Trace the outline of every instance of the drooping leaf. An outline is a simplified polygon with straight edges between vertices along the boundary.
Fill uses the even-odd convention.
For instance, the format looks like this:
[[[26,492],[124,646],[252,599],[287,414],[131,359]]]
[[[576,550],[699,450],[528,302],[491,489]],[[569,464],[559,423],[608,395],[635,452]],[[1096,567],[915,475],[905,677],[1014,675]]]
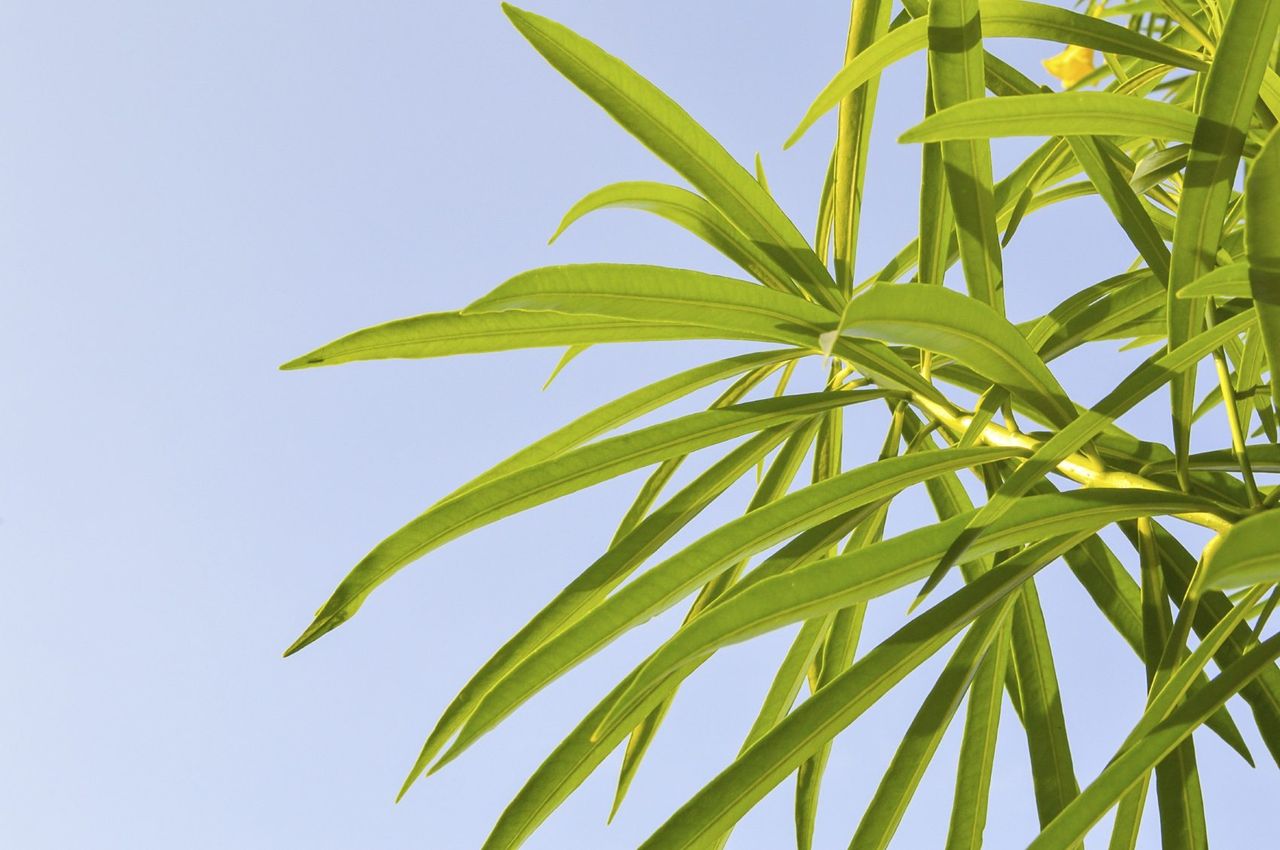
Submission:
[[[1212,680],[1208,686],[1185,702],[1149,733],[1116,755],[1089,786],[1028,846],[1028,850],[1046,850],[1069,847],[1076,842],[1131,788],[1149,771],[1169,754],[1217,709],[1280,656],[1280,635],[1275,635],[1251,650]]]
[[[999,635],[995,644],[987,651],[970,687],[963,737],[961,745],[952,807],[945,850],[980,850],[987,817],[997,738],[999,728],[1008,658],[1008,641]]]
[[[699,585],[735,563],[803,531],[862,507],[942,472],[1015,456],[1017,450],[984,448],[898,457],[856,469],[797,491],[731,521],[653,567],[543,645],[503,677],[486,694],[435,769],[448,762],[544,686],[630,628],[669,608]],[[760,580],[751,576],[739,583],[730,597]],[[691,627],[708,616],[709,611],[691,622]]]
[[[1225,298],[1249,298],[1253,296],[1250,287],[1250,270],[1247,263],[1234,263],[1229,265],[1219,266],[1210,271],[1178,290],[1178,297],[1186,299],[1191,298],[1220,297]]]
[[[795,768],[808,755],[848,725],[966,625],[1007,598],[1007,594],[1073,542],[1071,537],[1045,541],[952,595],[908,623],[868,653],[823,690],[806,701],[687,802],[640,847],[644,850],[684,850],[699,846],[707,835],[716,834],[731,824]],[[608,726],[603,726],[597,734],[608,736]]]
[[[789,426],[778,426],[748,440],[705,471],[664,504],[615,541],[605,553],[568,585],[495,653],[471,678],[442,714],[427,740],[401,791],[402,796],[461,726],[484,694],[503,676],[547,639],[605,596],[735,481],[750,470],[755,463],[789,434]]]
[[[767,399],[691,415],[584,446],[568,453],[528,466],[442,501],[383,541],[355,566],[286,654],[292,654],[352,617],[374,589],[401,568],[447,542],[484,525],[645,465],[836,407],[884,396],[879,390],[806,394]]]
[[[1003,617],[988,615],[986,620],[978,622],[968,631],[917,711],[876,790],[858,826],[850,846],[859,850],[882,850],[889,845],[920,780],[981,664],[992,649],[992,642],[1002,635]],[[1007,610],[998,612],[1007,617]]]

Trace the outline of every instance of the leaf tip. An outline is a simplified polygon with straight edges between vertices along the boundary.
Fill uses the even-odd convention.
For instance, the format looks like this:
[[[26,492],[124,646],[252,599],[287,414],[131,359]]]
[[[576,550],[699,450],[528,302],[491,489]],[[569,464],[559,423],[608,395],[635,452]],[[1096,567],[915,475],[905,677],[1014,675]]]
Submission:
[[[293,371],[312,367],[325,364],[325,358],[313,352],[283,363],[277,368],[281,371]]]
[[[564,232],[572,222],[568,215],[564,218],[550,237],[547,242],[548,246],[553,245]]]
[[[289,657],[307,646],[345,622],[349,615],[341,611],[328,614],[320,613],[307,629],[283,652],[283,657]]]

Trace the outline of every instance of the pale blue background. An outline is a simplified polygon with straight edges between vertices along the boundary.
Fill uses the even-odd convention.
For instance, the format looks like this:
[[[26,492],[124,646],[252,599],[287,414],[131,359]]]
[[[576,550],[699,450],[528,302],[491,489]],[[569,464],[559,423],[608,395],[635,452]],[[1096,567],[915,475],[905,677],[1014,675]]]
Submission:
[[[552,743],[674,622],[660,619],[557,684],[397,807],[390,801],[431,722],[476,665],[604,546],[639,480],[636,475],[503,523],[431,555],[378,592],[354,622],[286,663],[279,655],[348,567],[376,541],[473,473],[594,404],[707,354],[711,346],[625,347],[589,352],[544,393],[539,388],[558,354],[547,351],[278,374],[275,365],[348,330],[391,318],[461,305],[524,267],[557,262],[619,259],[725,269],[713,252],[665,224],[631,213],[600,213],[548,250],[544,240],[577,197],[613,179],[668,178],[670,173],[537,58],[492,3],[49,2],[0,7],[0,562],[4,585],[0,635],[0,845],[9,848],[473,848]],[[744,161],[762,149],[775,193],[809,232],[831,124],[785,155],[779,145],[842,56],[846,3],[541,0],[537,6],[625,57],[675,96]],[[727,651],[686,686],[613,828],[604,829],[617,755],[527,845],[539,848],[633,847],[736,752],[788,634]],[[1100,769],[1142,704],[1141,669],[1059,564],[1041,579],[1081,780]],[[1130,260],[1095,204],[1077,201],[1029,220],[1006,258],[1010,313],[1019,320]],[[916,150],[892,143],[919,115],[920,65],[910,63],[887,77],[869,179],[863,273],[897,250],[914,227]],[[840,738],[828,775],[818,846],[842,849],[935,665]],[[1250,772],[1213,737],[1197,736],[1216,846],[1256,846],[1245,826],[1280,790],[1272,763]],[[998,761],[989,847],[1020,847],[1034,831],[1024,747],[1011,723]],[[945,830],[956,746],[954,734],[939,752],[895,846],[937,847]],[[741,823],[734,848],[780,848],[790,840],[790,782]],[[1135,358],[1105,349],[1054,366],[1069,385],[1119,376]],[[881,442],[880,418],[850,421],[850,453],[863,458]],[[869,641],[901,621],[905,598],[873,608]],[[1150,436],[1167,429],[1159,398],[1127,421]],[[999,47],[1030,70],[1057,46]],[[918,499],[893,516],[894,529],[922,521]]]

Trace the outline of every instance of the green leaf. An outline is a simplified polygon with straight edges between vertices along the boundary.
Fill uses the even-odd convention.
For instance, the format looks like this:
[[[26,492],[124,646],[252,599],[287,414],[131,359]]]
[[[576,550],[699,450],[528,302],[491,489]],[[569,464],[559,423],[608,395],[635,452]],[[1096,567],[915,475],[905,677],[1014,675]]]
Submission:
[[[990,145],[985,139],[943,140],[941,149],[947,189],[955,219],[958,249],[966,287],[970,295],[1003,315],[1004,309],[1001,246],[997,228]],[[928,32],[929,45],[928,62],[935,106],[942,114],[950,107],[983,100],[985,92],[981,18],[977,0],[930,0]]]
[[[847,93],[841,100],[835,147],[833,153],[832,229],[837,286],[842,294],[847,294],[852,288],[866,168],[878,87],[878,76],[873,74]],[[892,0],[853,0],[845,58],[846,63],[873,45],[887,32]]]
[[[985,37],[1020,37],[1067,43],[1147,59],[1154,62],[1198,70],[1205,67],[1203,62],[1193,54],[1164,44],[1120,26],[1063,8],[1020,0],[982,0],[978,3]],[[790,147],[821,117],[850,92],[892,64],[928,46],[929,16],[923,16],[891,31],[849,61],[816,98],[785,145]]]
[[[1195,751],[1187,741],[1156,766],[1157,796],[1163,841],[1170,847],[1193,847],[1197,844],[1196,837],[1204,834],[1203,802],[1196,767]],[[1173,632],[1165,591],[1160,555],[1150,519],[1144,518],[1136,523],[1139,545],[1143,623],[1143,652],[1149,692],[1164,675],[1162,663]]]
[[[818,417],[790,436],[770,465],[769,470],[759,484],[747,510],[754,510],[776,500],[790,488],[799,469],[812,444],[820,422],[830,421],[831,413]],[[674,694],[653,710],[631,734],[620,771],[611,817],[616,813],[634,777],[642,758],[672,702]],[[695,617],[724,593],[737,578],[746,563],[741,562],[729,570],[720,573],[706,583],[686,616],[686,622]],[[591,601],[597,603],[602,595]]]
[[[1015,602],[1012,625],[1012,660],[1019,688],[1023,719],[1032,768],[1032,781],[1041,825],[1046,824],[1080,792],[1076,779],[1053,657],[1033,580],[1028,580]]]
[[[1059,383],[1016,328],[987,305],[942,287],[922,284],[878,284],[850,302],[835,329],[822,338],[823,348],[832,345],[837,334],[881,340],[936,351],[958,360],[992,381],[1052,412],[1053,424],[1061,426],[1075,418],[1076,410]]]
[[[1257,728],[1274,761],[1280,766],[1280,669],[1273,665],[1265,670],[1241,691],[1241,695],[1252,711]],[[1197,560],[1166,530],[1157,522],[1152,521],[1156,539],[1160,548],[1167,592],[1175,603],[1181,603],[1186,596],[1190,581],[1197,567]],[[1235,617],[1237,608],[1223,593],[1205,589],[1196,608],[1193,628],[1203,642],[1222,621]],[[1215,663],[1221,670],[1237,661],[1256,641],[1251,629],[1243,624],[1229,633],[1226,639],[1212,656]],[[1122,531],[1129,531],[1122,525]]]
[[[1127,95],[1099,92],[1070,92],[1038,94],[1009,98],[990,98],[962,103],[940,111],[901,135],[899,141],[909,143],[1019,136],[1055,136],[1088,135],[1131,137],[1148,136],[1190,142],[1195,130],[1195,116],[1187,110],[1161,102]]]
[[[856,469],[797,491],[731,521],[694,542],[641,575],[541,646],[500,680],[485,695],[454,742],[432,769],[437,771],[548,683],[608,644],[620,634],[669,608],[698,586],[734,564],[777,543],[945,471],[1012,457],[1020,452],[1007,449],[979,448],[893,458]],[[736,586],[733,596],[760,580],[750,576]],[[690,623],[691,627],[711,614],[710,610]]]
[[[1221,543],[1209,559],[1206,577],[1207,586],[1216,589],[1227,589],[1280,581],[1280,548],[1278,544],[1274,517],[1264,512],[1249,517],[1235,524],[1221,536]]]
[[[745,586],[681,630],[650,658],[617,712],[625,711],[629,700],[641,698],[647,689],[691,661],[726,646],[806,618],[874,598],[922,578],[974,514],[970,513],[912,531],[855,552],[826,559],[777,577]],[[1140,516],[1196,510],[1205,503],[1181,494],[1154,491],[1087,488],[1082,491],[1022,498],[964,554],[969,560],[1032,541],[1087,531],[1091,534],[1109,522]],[[947,454],[929,452],[914,457]]]
[[[838,303],[831,277],[800,232],[753,176],[672,99],[620,60],[556,22],[504,3],[502,8],[519,31],[548,62],[612,116],[623,127],[690,182],[751,241],[789,272],[809,296],[834,308]]]
[[[1255,161],[1246,186],[1246,242],[1249,265],[1248,276],[1250,292],[1259,315],[1259,326],[1266,349],[1272,377],[1271,386],[1273,403],[1280,407],[1280,297],[1280,140],[1280,130],[1272,132]]]
[[[1194,337],[1203,326],[1205,303],[1200,299],[1185,300],[1177,297],[1178,290],[1213,269],[1223,232],[1224,223],[1247,132],[1280,23],[1280,1],[1260,0],[1232,5],[1204,85],[1173,236],[1170,285],[1167,309],[1169,347],[1172,351]],[[1178,376],[1170,383],[1174,445],[1180,480],[1186,480],[1185,460],[1190,451],[1191,418],[1194,410],[1196,373],[1192,370]]]
[[[980,850],[987,817],[991,782],[1009,652],[1009,643],[1006,630],[984,656],[969,690],[968,704],[954,791],[954,797],[945,850]]]
[[[747,239],[715,206],[701,196],[680,187],[649,181],[631,181],[611,184],[586,195],[567,212],[550,241],[554,242],[568,227],[587,214],[601,209],[624,208],[650,212],[676,224],[703,240],[758,280],[776,290],[786,292],[793,291],[789,275],[769,255]]]
[[[1138,161],[1130,178],[1130,185],[1136,192],[1145,193],[1184,169],[1191,147],[1187,144],[1177,144],[1166,148],[1162,147],[1144,157]]]
[[[736,448],[697,477],[666,503],[640,521],[612,544],[606,552],[570,583],[494,654],[471,678],[445,710],[433,729],[400,792],[401,797],[470,715],[485,693],[508,672],[549,638],[596,604],[763,457],[787,437],[792,426],[780,426],[757,435]]]
[[[634,726],[662,702],[665,692],[637,707],[626,719],[630,724],[619,725],[610,738],[603,740],[593,739],[592,732],[629,680],[625,680],[588,713],[533,773],[501,815],[481,850],[516,850],[537,828],[595,769],[622,741]]]
[[[1046,315],[1028,334],[1028,339],[1043,360],[1048,362],[1086,343],[1110,338],[1135,321],[1156,318],[1163,330],[1166,286],[1148,270],[1141,270],[1104,281],[1108,290],[1095,300],[1088,297],[1072,304],[1070,299]]]
[[[760,339],[814,347],[817,335],[835,320],[835,314],[805,300],[759,287],[744,281],[689,270],[640,265],[584,264],[539,268],[517,275],[467,307],[463,315],[483,315],[508,311],[554,312],[558,314],[591,315],[641,322],[668,322],[716,329],[722,338],[751,340]]]
[[[1280,656],[1280,635],[1275,635],[1254,648],[1212,680],[1209,685],[1188,699],[1152,731],[1116,755],[1089,786],[1028,846],[1028,850],[1057,850],[1068,847],[1082,839],[1089,829],[1131,788],[1149,771],[1171,752],[1214,712]]]
[[[284,371],[375,359],[426,358],[532,348],[611,343],[722,338],[721,332],[713,328],[678,322],[638,322],[597,316],[515,312],[473,315],[452,312],[430,314],[397,320],[357,331],[281,366]]]
[[[437,504],[386,539],[357,564],[317,613],[314,621],[285,653],[290,655],[351,618],[374,589],[401,568],[447,542],[487,524],[643,466],[846,404],[885,397],[882,391],[859,391],[804,394],[761,400],[690,415],[584,446],[487,482]]]
[[[977,622],[969,629],[926,697],[908,727],[858,826],[850,845],[855,850],[883,850],[891,840],[921,779],[982,662],[992,650],[992,642],[1002,635],[1007,609],[998,609]]]
[[[695,367],[636,390],[589,412],[517,452],[449,495],[454,496],[478,485],[563,453],[674,401],[713,384],[742,373],[794,360],[799,353],[790,348],[736,356]]]
[[[1128,178],[1118,165],[1117,160],[1128,158],[1107,139],[1073,135],[1067,139],[1077,159],[1122,228],[1158,280],[1165,283],[1168,279],[1170,258],[1169,250],[1151,217],[1145,204],[1129,185]]]
[[[1233,472],[1238,472],[1238,461],[1233,449],[1225,448],[1190,455],[1188,459],[1188,468],[1195,470],[1207,470]],[[1260,472],[1280,472],[1280,445],[1246,445],[1246,452],[1255,471]],[[1175,471],[1175,461],[1171,458],[1146,464],[1142,469],[1142,474],[1152,476],[1171,474]]]
[[[1246,328],[1256,318],[1252,311],[1246,311],[1204,332],[1172,352],[1154,356],[1137,368],[1099,402],[1041,444],[1030,457],[1020,465],[975,516],[970,527],[957,538],[935,575],[955,560],[963,549],[982,533],[981,529],[1004,513],[1037,481],[1100,433],[1116,419],[1170,380],[1175,375],[1192,366],[1228,338]],[[1087,478],[1095,468],[1084,458],[1074,471]]]
[[[1210,297],[1233,298],[1252,298],[1250,286],[1250,269],[1248,263],[1234,263],[1229,265],[1219,266],[1210,271],[1178,290],[1177,297],[1185,299]]]
[[[733,823],[823,743],[830,740],[975,618],[1002,602],[1023,581],[1073,543],[1074,537],[1047,540],[973,582],[909,622],[799,707],[694,796],[643,844],[640,850],[690,850]],[[842,578],[846,584],[859,584],[859,576],[845,572]],[[857,554],[869,554],[880,547],[870,547]],[[881,563],[870,563],[873,570],[880,572]],[[597,733],[608,736],[607,725]]]
[[[585,345],[575,345],[567,348],[562,355],[544,383],[541,389],[547,390],[563,370],[566,367],[581,354],[588,350],[589,346]]]

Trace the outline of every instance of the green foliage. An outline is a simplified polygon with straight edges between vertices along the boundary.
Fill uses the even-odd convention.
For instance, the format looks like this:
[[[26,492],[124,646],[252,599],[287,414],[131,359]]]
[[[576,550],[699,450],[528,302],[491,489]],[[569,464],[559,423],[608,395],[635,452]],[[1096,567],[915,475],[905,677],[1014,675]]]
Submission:
[[[887,847],[952,720],[964,718],[947,848],[981,847],[997,735],[1024,727],[1041,830],[1031,848],[1076,848],[1107,811],[1118,807],[1110,846],[1135,847],[1153,780],[1164,847],[1208,846],[1192,733],[1203,725],[1253,763],[1226,702],[1242,697],[1270,754],[1280,764],[1280,635],[1262,636],[1280,583],[1280,486],[1261,477],[1280,472],[1275,369],[1280,355],[1280,82],[1273,70],[1280,0],[1162,0],[1075,11],[1022,0],[853,0],[844,67],[811,104],[788,146],[834,109],[839,117],[813,245],[772,199],[758,161],[753,175],[676,103],[624,63],[562,25],[507,5],[507,16],[544,58],[690,184],[616,183],[589,194],[570,209],[554,235],[596,210],[622,206],[653,213],[703,239],[743,270],[741,279],[657,266],[598,264],[540,268],[516,276],[461,311],[412,317],[358,331],[285,365],[289,369],[384,358],[418,358],[551,346],[567,348],[563,364],[595,344],[711,339],[773,345],[676,374],[610,402],[541,439],[459,488],[373,549],[351,572],[288,651],[295,652],[345,622],[380,584],[433,549],[492,522],[637,469],[654,469],[606,550],[491,657],[444,711],[403,787],[444,766],[549,683],[646,620],[692,599],[681,626],[591,710],[534,774],[500,818],[485,848],[515,848],[627,739],[616,812],[680,684],[719,649],[791,625],[799,628],[737,758],[653,833],[644,848],[722,847],[739,818],[788,776],[796,775],[796,846],[808,848],[831,740],[922,664],[962,635],[918,710],[860,821],[849,825],[853,848]],[[1098,776],[1077,779],[1035,575],[1061,558],[1144,666],[1148,701],[1128,736]],[[1005,319],[1001,253],[1023,220],[1048,204],[1096,193],[1135,252],[1136,262],[1018,326]],[[919,237],[882,270],[855,284],[856,247],[878,75],[895,61],[926,53],[925,118],[900,141],[923,144]],[[1096,401],[1072,399],[1047,364],[1070,349],[1120,342],[1164,345]],[[1070,90],[1053,94],[985,50],[984,35],[1074,44],[1052,64]],[[653,564],[653,555],[753,468],[762,472],[747,511]],[[880,457],[850,465],[841,442],[843,409],[866,401],[887,411]],[[929,603],[876,646],[859,645],[865,606],[908,586]],[[1130,436],[1115,420],[1168,385],[1173,446]],[[885,539],[885,517],[899,494],[918,485],[927,490],[938,519]],[[630,423],[698,390],[731,380],[711,409],[616,433]],[[1000,180],[994,179],[989,138],[1039,135],[1048,141]],[[720,456],[665,502],[662,490],[688,454],[708,450]],[[819,392],[786,392],[791,373],[803,358],[829,361]],[[1214,534],[1198,558],[1162,526],[1168,516]],[[1224,425],[1210,451],[1190,452],[1192,429],[1220,405]],[[1197,405],[1194,378],[1202,363],[1216,370],[1217,386]],[[1115,524],[1134,550],[1117,554],[1098,534]],[[929,597],[954,565],[963,580],[947,596]],[[781,375],[772,397],[750,397],[770,374]],[[941,286],[956,265],[964,292]],[[1042,430],[1021,431],[1015,413]],[[967,409],[955,392],[979,395]],[[795,483],[809,461],[811,483]]]

